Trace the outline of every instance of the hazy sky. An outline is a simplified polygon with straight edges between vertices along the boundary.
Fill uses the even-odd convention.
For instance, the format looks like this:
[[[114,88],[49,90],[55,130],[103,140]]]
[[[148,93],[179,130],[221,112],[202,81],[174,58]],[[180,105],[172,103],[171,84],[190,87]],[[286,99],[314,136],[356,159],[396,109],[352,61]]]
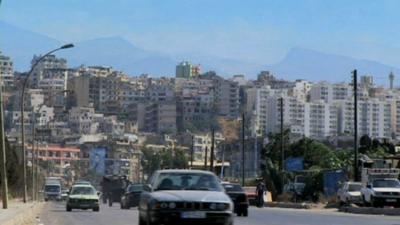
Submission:
[[[0,9],[0,19],[13,25],[47,35],[65,42],[76,41],[108,36],[122,36],[139,47],[170,54],[193,53],[201,53],[261,63],[273,63],[279,61],[289,49],[296,46],[361,58],[374,60],[400,67],[400,1],[396,0],[272,0],[146,0],[139,1],[133,0],[3,0]]]

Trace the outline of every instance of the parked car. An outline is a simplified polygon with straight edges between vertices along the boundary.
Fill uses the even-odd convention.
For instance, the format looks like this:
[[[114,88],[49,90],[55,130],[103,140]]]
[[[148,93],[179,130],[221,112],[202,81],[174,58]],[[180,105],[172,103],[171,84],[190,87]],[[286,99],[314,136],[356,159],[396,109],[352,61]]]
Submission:
[[[247,186],[243,187],[243,188],[245,192],[250,205],[256,205],[256,201],[257,197],[256,191],[257,187],[255,186]]]
[[[400,173],[400,169],[376,168],[364,168],[362,171],[362,183],[361,194],[364,205],[370,205],[374,207],[393,206],[400,207],[400,183],[398,179]]]
[[[61,200],[65,201],[66,200],[67,200],[69,194],[69,190],[67,189],[62,189],[61,194]]]
[[[176,224],[197,223],[225,225],[233,225],[233,203],[224,191],[215,174],[207,171],[195,170],[161,170],[155,172],[149,180],[148,184],[144,186],[139,205],[139,225]]]
[[[71,190],[67,199],[66,207],[66,211],[70,211],[73,209],[91,209],[94,211],[99,211],[99,194],[93,186],[89,185],[76,185],[72,186]]]
[[[249,204],[246,193],[240,184],[232,183],[222,183],[223,187],[225,188],[226,192],[233,202],[234,204],[234,211],[238,216],[242,216],[242,215],[246,217],[248,216],[248,210]]]
[[[140,195],[143,189],[143,184],[130,184],[127,188],[125,193],[122,195],[121,200],[121,209],[129,209],[130,207],[134,207],[138,206],[140,198]]]
[[[362,184],[359,182],[345,182],[337,192],[337,195],[340,205],[348,204],[352,203],[356,203],[357,204],[362,203],[361,192]]]

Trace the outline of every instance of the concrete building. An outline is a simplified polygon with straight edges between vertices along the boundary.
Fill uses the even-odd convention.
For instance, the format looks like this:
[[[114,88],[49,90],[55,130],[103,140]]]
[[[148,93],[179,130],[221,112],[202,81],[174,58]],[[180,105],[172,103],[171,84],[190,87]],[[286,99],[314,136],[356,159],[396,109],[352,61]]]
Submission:
[[[332,137],[337,136],[338,130],[338,110],[336,106],[330,103],[324,103],[323,101],[317,102],[305,103],[304,112],[304,136],[319,139],[325,139],[328,137]]]
[[[80,149],[74,146],[63,146],[52,144],[39,144],[38,148],[35,148],[36,151],[38,151],[38,157],[39,161],[46,162],[51,162],[51,166],[48,170],[50,176],[64,177],[68,182],[72,183],[74,174],[68,173],[71,168],[72,162],[80,160]],[[27,154],[28,159],[32,158],[32,145],[28,145],[26,148]]]
[[[1,81],[3,86],[7,88],[15,86],[14,85],[14,76],[13,63],[10,57],[3,55],[2,54],[0,50],[0,75]]]
[[[212,140],[211,133],[199,133],[194,135],[194,141],[193,145],[194,149],[194,165],[198,165],[199,167],[203,167],[205,161],[206,149],[208,150],[207,157],[207,164],[210,165],[211,153]],[[218,147],[220,143],[224,141],[225,140],[222,134],[217,132],[215,134],[215,142],[214,147],[215,145],[214,154],[215,152],[214,158],[215,160],[214,165],[216,165],[217,160],[222,160],[218,156],[222,155],[221,154],[221,149]]]
[[[97,121],[104,115],[95,113],[95,112],[94,108],[88,107],[73,107],[69,112],[69,124],[72,132],[74,132],[78,134],[93,134],[97,133],[99,125],[99,123],[95,121],[97,120]]]
[[[393,109],[393,101],[383,101],[376,99],[371,98],[363,101],[358,101],[358,133],[360,136],[367,135],[374,138],[392,138],[392,131],[394,114]],[[336,102],[339,106],[339,133],[349,135],[353,134],[354,128],[354,103],[350,100]]]
[[[240,100],[239,89],[240,89],[238,83],[225,79],[215,74],[215,72],[209,71],[211,72],[206,73],[201,76],[201,79],[205,79],[212,80],[213,86],[210,91],[213,93],[214,99],[214,103],[216,107],[216,111],[218,115],[231,119],[235,119],[239,117],[240,111],[240,103],[239,98]]]
[[[37,64],[32,73],[31,78],[31,83],[30,83],[33,87],[37,87],[39,83],[39,81],[43,79],[44,73],[45,70],[50,69],[67,69],[67,62],[66,60],[62,58],[58,58],[54,55],[48,55],[42,60]],[[41,56],[36,56],[35,54],[31,62],[31,65],[34,65]]]
[[[192,64],[186,61],[184,61],[180,63],[176,66],[176,74],[175,74],[177,78],[191,78],[193,75],[193,68]]]

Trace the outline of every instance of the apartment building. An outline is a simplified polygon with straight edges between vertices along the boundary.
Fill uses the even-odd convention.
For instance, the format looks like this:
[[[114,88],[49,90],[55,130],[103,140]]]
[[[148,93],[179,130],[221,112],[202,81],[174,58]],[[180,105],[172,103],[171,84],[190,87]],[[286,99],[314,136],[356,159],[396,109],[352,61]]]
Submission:
[[[0,50],[0,76],[2,84],[4,87],[9,88],[14,86],[14,77],[13,62],[10,57],[3,55],[2,54]]]

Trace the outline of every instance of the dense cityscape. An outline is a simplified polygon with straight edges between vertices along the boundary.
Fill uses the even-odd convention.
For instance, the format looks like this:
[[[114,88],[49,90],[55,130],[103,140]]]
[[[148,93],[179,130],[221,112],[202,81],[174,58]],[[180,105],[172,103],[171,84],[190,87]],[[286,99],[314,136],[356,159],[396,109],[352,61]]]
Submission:
[[[125,0],[115,1],[5,1],[0,2],[0,225],[197,225],[322,225],[394,225],[400,218],[400,68],[397,26],[399,2],[393,0],[373,1],[289,1],[255,0],[251,2],[215,0],[190,1],[180,0],[158,1]]]

